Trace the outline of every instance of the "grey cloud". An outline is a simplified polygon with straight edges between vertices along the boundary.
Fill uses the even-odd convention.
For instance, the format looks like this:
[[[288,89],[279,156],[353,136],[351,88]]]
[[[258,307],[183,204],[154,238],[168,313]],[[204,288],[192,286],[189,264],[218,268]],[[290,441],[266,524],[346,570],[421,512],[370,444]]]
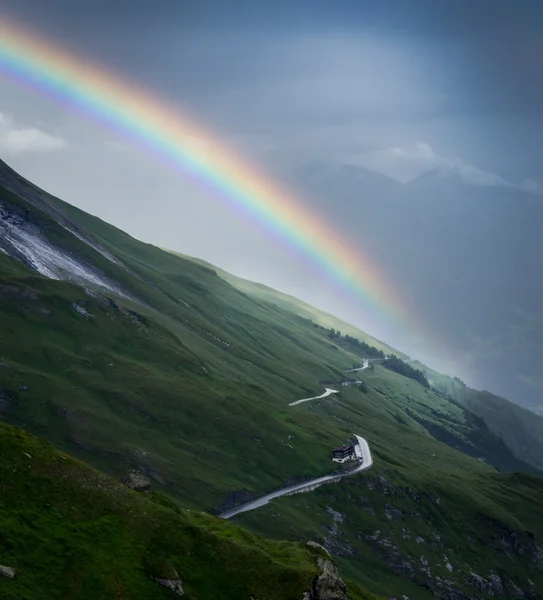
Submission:
[[[0,112],[0,151],[9,156],[13,156],[27,153],[40,152],[52,152],[61,150],[67,146],[67,142],[62,138],[47,132],[37,127],[20,125],[14,122],[13,118]]]

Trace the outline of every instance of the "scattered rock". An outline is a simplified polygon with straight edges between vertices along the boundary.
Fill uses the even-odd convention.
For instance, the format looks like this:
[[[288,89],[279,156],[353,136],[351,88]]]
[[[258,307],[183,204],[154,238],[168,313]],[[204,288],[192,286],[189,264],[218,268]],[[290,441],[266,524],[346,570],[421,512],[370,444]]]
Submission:
[[[311,591],[305,593],[304,600],[349,600],[347,594],[347,588],[345,584],[339,576],[337,567],[333,563],[326,559],[318,558],[318,564],[322,572],[314,581]]]
[[[324,546],[330,553],[344,557],[352,557],[355,555],[355,551],[352,545],[343,539],[339,526],[344,520],[344,515],[341,513],[328,506],[325,508],[332,517],[332,527],[324,526],[324,528],[328,535],[324,538]]]
[[[419,560],[419,572],[424,574],[431,578],[431,572],[429,563],[427,559],[423,556],[421,556]]]
[[[327,505],[326,510],[332,517],[332,518],[335,523],[343,523],[344,519],[344,515],[341,513],[328,506]]]
[[[6,577],[12,579],[14,578],[16,573],[15,569],[14,569],[10,567],[0,565],[0,576]]]
[[[182,580],[178,579],[173,580],[171,579],[163,579],[154,577],[150,577],[153,581],[171,590],[175,594],[179,596],[183,596],[184,594],[183,588],[183,584]]]
[[[499,576],[495,574],[491,574],[489,577],[490,586],[493,591],[494,595],[499,596],[504,595],[504,589],[502,581]]]
[[[72,306],[78,313],[87,318],[91,316],[89,312],[86,309],[75,302],[74,303],[73,301]]]
[[[402,511],[389,504],[385,504],[385,512],[387,519],[397,521],[402,521],[406,518],[405,517]]]
[[[377,530],[372,534],[368,534],[365,536],[364,536],[366,541],[376,541],[380,539],[381,532],[379,531],[381,530]]]
[[[149,492],[151,488],[151,482],[141,473],[137,471],[130,471],[127,476],[123,483],[127,486],[136,491],[141,492]]]
[[[508,593],[514,598],[525,598],[526,594],[511,580],[507,580],[505,583]],[[530,586],[533,587],[533,582],[528,579]]]
[[[32,290],[14,285],[6,284],[0,284],[0,296],[6,295],[13,296],[19,300],[23,300],[36,301],[38,298],[37,294]]]
[[[495,536],[500,546],[507,552],[511,552],[517,555],[525,556],[535,564],[543,559],[543,551],[537,544],[533,535],[529,532],[524,532],[512,530],[502,525],[495,528]]]
[[[486,579],[471,571],[467,580],[468,583],[480,591],[490,596],[504,596],[504,591],[503,582],[499,576],[495,574],[492,574]]]

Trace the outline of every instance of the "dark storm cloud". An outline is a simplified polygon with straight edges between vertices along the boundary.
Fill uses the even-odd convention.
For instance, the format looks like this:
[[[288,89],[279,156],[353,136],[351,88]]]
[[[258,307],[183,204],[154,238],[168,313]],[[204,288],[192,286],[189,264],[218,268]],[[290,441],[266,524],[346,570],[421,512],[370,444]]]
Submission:
[[[466,0],[437,1],[433,0],[335,1],[306,0],[302,1],[214,0],[187,1],[167,0],[82,0],[75,2],[68,0],[4,0],[1,10],[10,13],[44,31],[48,31],[78,49],[162,86],[168,92],[183,78],[195,86],[219,86],[226,81],[272,77],[286,65],[274,63],[273,56],[281,47],[281,36],[296,35],[342,33],[346,35],[368,32],[385,37],[393,35],[398,43],[415,43],[423,48],[436,65],[435,77],[439,77],[439,67],[448,66],[448,76],[458,72],[465,88],[456,90],[457,97],[451,100],[451,108],[458,111],[489,110],[501,111],[530,110],[539,114],[543,93],[541,28],[543,9],[541,2],[528,0],[522,2],[485,0],[474,2]],[[179,79],[175,79],[172,72],[176,65]],[[475,104],[469,107],[466,96]]]
[[[301,36],[355,37],[368,34],[391,40],[406,53],[415,50],[415,59],[427,64],[428,78],[447,100],[440,102],[433,116],[507,114],[511,118],[540,117],[543,104],[542,49],[541,23],[543,9],[538,1],[526,0],[522,2],[485,0],[417,1],[310,0],[293,2],[277,1],[239,1],[115,0],[72,1],[66,0],[4,0],[0,13],[5,11],[77,50],[162,92],[169,97],[179,97],[190,106],[213,105],[207,95],[234,87],[254,86],[261,82],[279,86],[283,80],[308,78],[308,71],[321,69],[319,54],[289,58],[292,42]],[[329,118],[350,118],[345,112]]]

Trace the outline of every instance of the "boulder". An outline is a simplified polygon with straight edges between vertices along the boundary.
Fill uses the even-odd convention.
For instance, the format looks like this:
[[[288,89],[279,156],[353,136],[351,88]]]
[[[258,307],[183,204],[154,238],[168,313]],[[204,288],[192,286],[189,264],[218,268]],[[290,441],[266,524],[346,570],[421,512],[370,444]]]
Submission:
[[[183,596],[184,594],[183,588],[183,584],[182,580],[178,579],[173,580],[171,579],[164,579],[153,577],[152,578],[153,581],[171,590],[175,594],[179,596]]]
[[[14,569],[10,567],[0,565],[0,576],[6,577],[11,579],[14,578],[16,573]]]
[[[151,482],[141,473],[137,471],[130,471],[127,476],[123,482],[125,485],[136,491],[141,492],[149,492],[151,488]]]
[[[326,559],[318,558],[318,564],[321,569],[321,574],[315,580],[311,591],[305,593],[304,600],[349,600],[347,594],[347,588],[345,584],[339,576],[337,567],[330,561]]]

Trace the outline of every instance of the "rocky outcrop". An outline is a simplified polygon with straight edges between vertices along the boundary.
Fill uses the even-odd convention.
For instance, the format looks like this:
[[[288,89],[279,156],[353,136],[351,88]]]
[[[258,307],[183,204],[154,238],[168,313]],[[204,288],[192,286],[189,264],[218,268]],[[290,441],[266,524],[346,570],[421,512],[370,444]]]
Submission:
[[[136,491],[141,492],[149,492],[151,489],[151,483],[142,473],[133,470],[129,472],[123,483],[127,486]]]
[[[179,596],[184,596],[183,584],[182,580],[178,579],[164,579],[153,577],[151,579],[155,582],[171,590],[175,594]]]
[[[538,545],[532,533],[523,531],[512,530],[505,526],[495,523],[494,526],[495,538],[502,549],[509,554],[524,556],[532,563],[537,563],[543,560],[543,551]]]
[[[328,506],[325,508],[332,518],[332,527],[324,526],[327,535],[324,540],[324,546],[327,551],[332,554],[343,557],[352,557],[355,555],[355,551],[352,545],[342,538],[342,534],[339,525],[343,523],[344,519],[344,515],[341,513]]]
[[[16,572],[13,568],[5,566],[0,565],[0,576],[6,577],[11,579],[15,577]]]
[[[347,593],[347,588],[345,584],[339,576],[338,569],[333,563],[326,559],[318,558],[318,564],[321,569],[321,574],[317,576],[310,591],[305,593],[303,600],[349,600]]]
[[[385,510],[386,518],[390,520],[401,521],[405,520],[405,517],[402,511],[390,504],[385,504]]]

